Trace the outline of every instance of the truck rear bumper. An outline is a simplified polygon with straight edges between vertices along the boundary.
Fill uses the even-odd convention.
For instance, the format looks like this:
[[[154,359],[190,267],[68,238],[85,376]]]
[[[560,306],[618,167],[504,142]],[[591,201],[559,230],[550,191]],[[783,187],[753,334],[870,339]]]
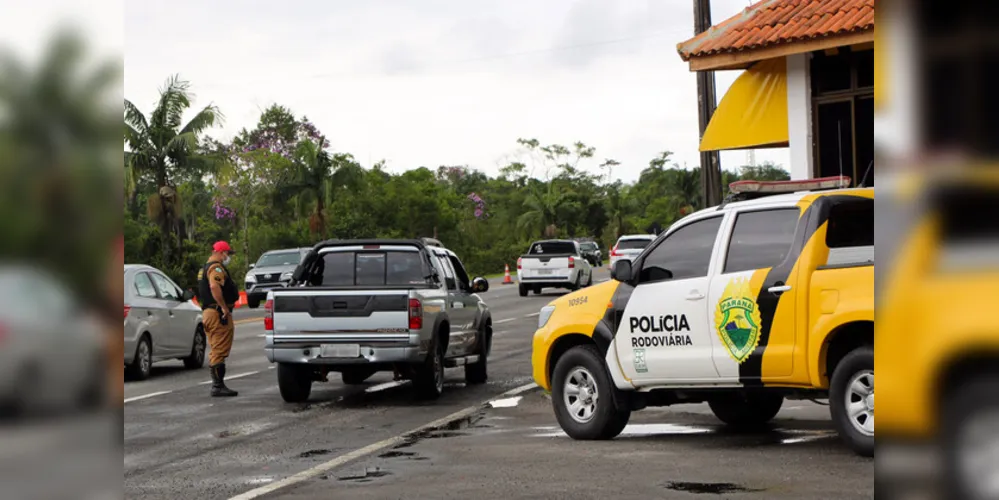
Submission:
[[[379,344],[368,339],[352,338],[353,342],[343,340],[319,339],[307,342],[297,341],[283,343],[279,342],[275,343],[272,335],[265,336],[265,353],[269,362],[301,364],[332,365],[404,363],[414,363],[423,362],[427,352],[421,349],[419,334],[407,334],[391,340],[386,339]],[[355,358],[325,358],[321,356],[321,344],[355,344],[359,346],[360,357]]]

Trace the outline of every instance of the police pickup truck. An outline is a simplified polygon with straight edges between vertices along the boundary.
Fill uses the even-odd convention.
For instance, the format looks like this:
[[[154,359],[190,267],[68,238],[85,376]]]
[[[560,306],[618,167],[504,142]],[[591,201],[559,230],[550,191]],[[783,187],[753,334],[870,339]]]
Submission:
[[[445,367],[463,366],[467,384],[485,383],[492,335],[490,311],[477,293],[488,291],[488,282],[482,278],[470,279],[458,257],[435,240],[378,240],[329,240],[314,246],[295,271],[290,286],[269,291],[265,305],[265,349],[268,360],[277,364],[277,376],[281,395],[288,403],[308,400],[313,381],[325,381],[329,371],[340,372],[345,384],[360,384],[378,371],[392,371],[413,381],[418,396],[433,400],[442,394]]]
[[[872,455],[874,447],[874,189],[849,189],[849,178],[836,178],[768,183],[745,181],[730,185],[736,199],[682,218],[632,260],[616,261],[612,280],[559,298],[542,308],[533,342],[533,378],[543,388],[551,391],[555,415],[564,432],[575,439],[610,439],[622,432],[632,411],[651,406],[706,402],[721,421],[734,426],[757,426],[773,419],[787,398],[829,399],[830,413],[841,436],[856,453]]]
[[[543,288],[564,288],[573,290],[592,285],[592,267],[583,255],[579,242],[572,240],[545,240],[532,243],[528,253],[517,259],[517,275],[520,297],[526,297],[530,289],[539,295]]]

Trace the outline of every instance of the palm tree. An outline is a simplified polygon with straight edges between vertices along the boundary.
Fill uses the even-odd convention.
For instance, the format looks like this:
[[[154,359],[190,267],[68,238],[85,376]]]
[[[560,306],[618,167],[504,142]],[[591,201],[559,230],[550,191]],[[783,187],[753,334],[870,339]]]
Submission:
[[[551,238],[556,236],[560,220],[559,214],[563,207],[571,201],[569,193],[558,189],[554,182],[546,182],[543,189],[535,187],[531,189],[524,201],[524,205],[528,210],[521,215],[518,220],[518,227],[534,235],[540,233],[545,237]]]
[[[198,152],[200,136],[206,130],[222,122],[222,114],[216,106],[210,104],[202,109],[184,125],[182,119],[184,113],[191,107],[193,98],[189,83],[175,75],[169,78],[161,89],[158,103],[148,118],[129,100],[124,100],[124,140],[128,149],[125,153],[125,171],[130,203],[134,215],[137,210],[136,199],[138,193],[137,184],[141,179],[153,182],[157,190],[148,198],[147,211],[150,219],[160,227],[164,264],[168,265],[172,262],[174,243],[173,235],[179,233],[179,223],[183,215],[174,180],[176,174],[193,171],[209,172],[221,170],[228,162],[222,156],[209,156]]]

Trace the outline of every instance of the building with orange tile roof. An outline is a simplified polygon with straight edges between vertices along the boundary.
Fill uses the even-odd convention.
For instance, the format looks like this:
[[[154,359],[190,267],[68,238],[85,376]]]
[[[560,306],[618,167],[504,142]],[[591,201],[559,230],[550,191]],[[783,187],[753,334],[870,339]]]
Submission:
[[[701,151],[786,147],[790,149],[792,180],[847,174],[858,185],[873,185],[874,136],[874,0],[762,0],[677,46],[679,55],[693,71],[743,70],[719,104],[701,140]]]

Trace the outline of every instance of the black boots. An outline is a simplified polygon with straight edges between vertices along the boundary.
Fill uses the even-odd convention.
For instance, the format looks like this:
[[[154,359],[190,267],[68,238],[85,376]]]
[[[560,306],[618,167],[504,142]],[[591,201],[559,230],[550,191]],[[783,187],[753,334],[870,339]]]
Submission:
[[[225,363],[220,363],[210,367],[212,379],[211,397],[231,397],[236,396],[238,392],[232,390],[225,386],[224,382],[225,372]]]

